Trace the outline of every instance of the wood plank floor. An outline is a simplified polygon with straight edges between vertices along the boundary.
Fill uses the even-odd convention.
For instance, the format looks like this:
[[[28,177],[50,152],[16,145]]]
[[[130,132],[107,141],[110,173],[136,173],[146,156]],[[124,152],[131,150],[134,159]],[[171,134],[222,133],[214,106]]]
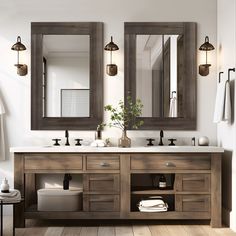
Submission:
[[[102,226],[94,226],[62,227],[58,226],[52,227],[38,226],[32,226],[32,224],[23,229],[16,229],[16,236],[179,236],[177,235],[184,236],[236,236],[234,232],[228,228],[213,229],[207,225],[195,225],[177,224],[179,225],[167,224],[156,225],[154,224],[150,225],[146,224],[143,225],[139,223],[138,225],[124,225]],[[4,236],[12,236],[12,221],[10,217],[4,217]]]

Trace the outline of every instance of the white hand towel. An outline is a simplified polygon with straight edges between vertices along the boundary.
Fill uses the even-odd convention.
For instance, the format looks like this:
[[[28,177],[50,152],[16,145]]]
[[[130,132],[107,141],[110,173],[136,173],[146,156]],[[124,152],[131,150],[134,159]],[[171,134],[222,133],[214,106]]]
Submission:
[[[177,99],[178,98],[174,97],[170,99],[170,104],[169,113],[169,117],[177,117]]]
[[[223,120],[228,122],[229,124],[231,121],[231,106],[230,91],[230,83],[227,81],[225,85],[225,98],[224,113]]]
[[[231,110],[230,91],[230,86],[228,81],[225,82],[223,81],[219,83],[217,88],[217,92],[215,104],[215,109],[213,122],[216,123],[223,121],[227,121],[230,122],[231,118]]]

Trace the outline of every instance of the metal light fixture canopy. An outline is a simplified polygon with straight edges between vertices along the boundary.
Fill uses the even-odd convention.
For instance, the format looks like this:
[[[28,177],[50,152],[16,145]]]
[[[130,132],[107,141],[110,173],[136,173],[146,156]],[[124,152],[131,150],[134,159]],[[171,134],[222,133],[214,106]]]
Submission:
[[[203,76],[207,76],[209,73],[209,67],[212,65],[207,62],[208,57],[207,59],[207,52],[209,51],[211,51],[215,49],[213,45],[209,42],[209,37],[207,36],[205,37],[205,41],[199,48],[199,50],[204,51],[206,52],[206,63],[204,64],[199,65],[199,74]]]
[[[106,73],[111,76],[115,76],[117,74],[118,68],[117,70],[117,65],[112,63],[112,52],[115,51],[119,50],[119,47],[113,42],[113,38],[111,35],[111,42],[108,43],[104,48],[104,50],[109,51],[110,51],[110,64],[107,64],[106,67]]]
[[[17,37],[17,41],[11,48],[11,50],[17,51],[17,64],[14,65],[17,67],[17,74],[21,76],[25,76],[27,74],[28,70],[27,65],[25,64],[20,64],[19,61],[19,52],[22,51],[26,50],[26,49],[25,45],[21,43],[21,37],[19,36]]]

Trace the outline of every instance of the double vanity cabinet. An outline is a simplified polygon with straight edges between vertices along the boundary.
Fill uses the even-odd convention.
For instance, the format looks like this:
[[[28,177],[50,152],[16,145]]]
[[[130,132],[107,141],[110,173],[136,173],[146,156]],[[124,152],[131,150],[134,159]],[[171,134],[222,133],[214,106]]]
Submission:
[[[11,150],[14,154],[14,187],[20,190],[24,200],[21,205],[16,205],[14,209],[16,216],[16,227],[25,227],[25,219],[142,219],[176,219],[211,220],[211,227],[221,227],[221,158],[223,149],[216,147],[179,147],[144,147],[122,148],[111,147],[105,148],[79,147],[30,147],[12,148]],[[81,211],[73,212],[45,212],[37,210],[37,188],[36,180],[37,175],[45,174],[58,173],[62,174],[67,173],[81,175],[83,180],[83,204]],[[152,196],[162,196],[167,203],[169,207],[167,212],[140,212],[137,206],[140,201]],[[167,189],[161,190],[152,182],[158,174],[164,174],[168,181]]]

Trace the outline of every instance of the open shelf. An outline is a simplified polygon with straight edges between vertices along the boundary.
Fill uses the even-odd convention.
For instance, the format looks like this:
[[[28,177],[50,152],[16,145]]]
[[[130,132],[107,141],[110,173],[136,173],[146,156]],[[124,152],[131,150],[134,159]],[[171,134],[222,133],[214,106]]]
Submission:
[[[175,194],[175,190],[171,187],[173,186],[168,186],[164,189],[160,189],[147,186],[145,187],[141,186],[137,186],[132,188],[131,194],[144,195],[150,194],[153,195],[171,194]]]
[[[168,211],[166,212],[172,211],[172,212],[175,211],[175,191],[174,186],[175,174],[170,173],[166,174],[164,174],[166,178],[167,186],[166,188],[162,189],[158,188],[158,184],[160,176],[160,174],[158,173],[132,173],[131,176],[131,212],[138,212],[143,213],[145,212],[140,212],[138,208],[138,205],[141,200],[146,200],[150,198],[150,197],[154,197],[158,196],[162,197],[164,202],[168,204]],[[160,214],[167,213],[165,212],[155,212],[151,214]],[[149,214],[152,212],[149,212],[145,214]]]

